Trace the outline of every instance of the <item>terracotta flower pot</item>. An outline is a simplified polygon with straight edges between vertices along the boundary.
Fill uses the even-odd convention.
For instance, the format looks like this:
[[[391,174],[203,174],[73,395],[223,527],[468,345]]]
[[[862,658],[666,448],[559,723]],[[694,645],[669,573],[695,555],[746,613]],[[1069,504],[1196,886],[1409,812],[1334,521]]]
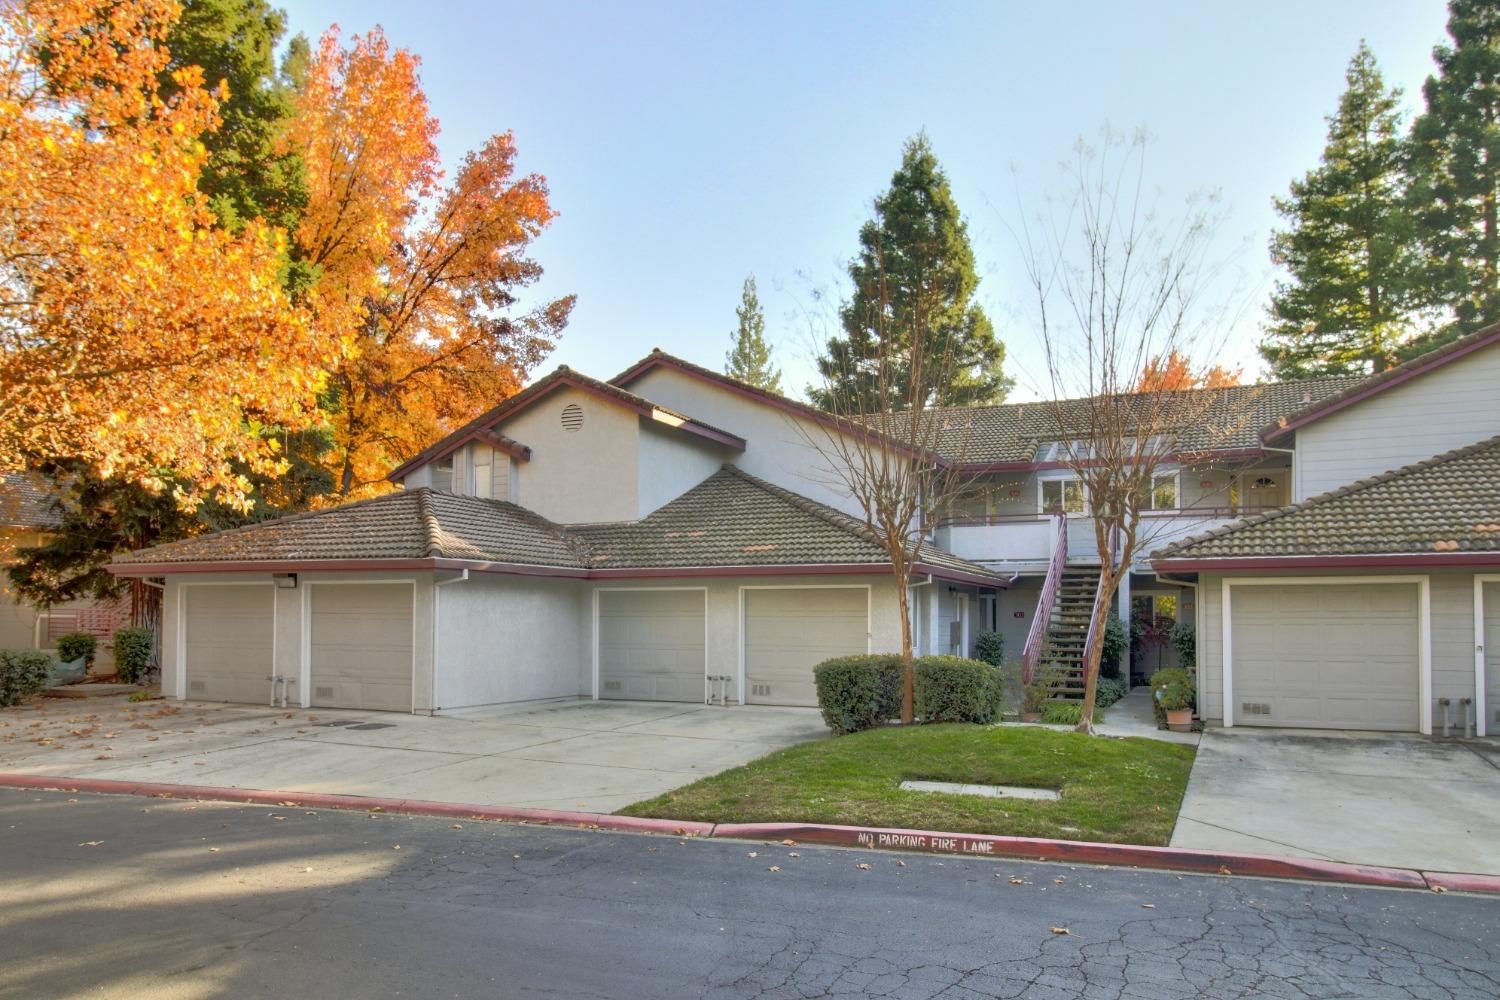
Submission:
[[[1166,712],[1168,727],[1172,732],[1191,732],[1193,713],[1192,709],[1168,709]]]

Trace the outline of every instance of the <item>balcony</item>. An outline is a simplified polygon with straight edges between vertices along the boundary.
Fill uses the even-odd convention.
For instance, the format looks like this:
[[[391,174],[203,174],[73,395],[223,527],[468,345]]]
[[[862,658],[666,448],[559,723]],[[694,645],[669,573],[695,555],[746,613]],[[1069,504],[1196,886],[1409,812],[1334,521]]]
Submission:
[[[1053,549],[1054,517],[1046,513],[954,517],[936,528],[935,543],[962,558],[1014,571],[1045,571]],[[1142,512],[1134,566],[1148,570],[1150,553],[1178,540],[1226,525],[1240,518],[1272,508],[1195,507]],[[1093,518],[1083,515],[1067,517],[1069,565],[1099,564]]]

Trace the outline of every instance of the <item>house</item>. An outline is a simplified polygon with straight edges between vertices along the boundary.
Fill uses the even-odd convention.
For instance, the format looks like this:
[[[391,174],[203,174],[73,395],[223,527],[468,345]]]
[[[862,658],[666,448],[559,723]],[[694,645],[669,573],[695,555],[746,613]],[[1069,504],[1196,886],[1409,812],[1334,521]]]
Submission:
[[[96,635],[101,643],[96,662],[105,669],[111,669],[113,660],[106,643],[116,629],[127,622],[129,612],[117,602],[72,601],[50,607],[38,607],[20,598],[11,591],[8,578],[0,578],[0,649],[54,649],[58,638],[68,633],[82,631]],[[16,549],[39,545],[62,526],[62,518],[44,482],[28,473],[0,473],[0,571],[12,560]]]
[[[889,566],[820,443],[839,428],[825,413],[656,350],[608,382],[561,367],[414,457],[391,474],[403,490],[371,500],[148,549],[117,561],[113,572],[160,579],[165,587],[164,688],[175,696],[264,702],[275,685],[300,704],[429,711],[544,698],[581,697],[701,701],[711,689],[738,703],[812,705],[811,665],[832,654],[897,648],[901,613]],[[1182,428],[1150,494],[1143,546],[1116,596],[1117,614],[1194,627],[1203,715],[1213,723],[1430,730],[1439,699],[1479,701],[1482,672],[1471,652],[1475,613],[1458,595],[1482,602],[1484,574],[1458,569],[1454,555],[1500,565],[1500,532],[1432,522],[1433,514],[1500,522],[1500,505],[1462,508],[1443,495],[1420,498],[1432,462],[1485,481],[1485,454],[1462,451],[1500,432],[1500,327],[1373,378],[1332,378],[1201,391],[1202,425]],[[1087,498],[1062,459],[1054,410],[1026,403],[945,410],[940,457],[970,485],[952,509],[929,512],[930,534],[906,588],[914,638],[921,652],[970,652],[980,631],[1001,630],[1013,655],[1031,648],[1065,664],[1083,643],[1072,617],[1100,567]],[[1355,526],[1352,545],[1429,546],[1392,554],[1447,562],[1403,564],[1391,579],[1359,563],[1293,565],[1302,517]],[[1370,502],[1311,498],[1388,472],[1403,503],[1365,523]],[[1157,665],[1136,653],[1138,673]]]

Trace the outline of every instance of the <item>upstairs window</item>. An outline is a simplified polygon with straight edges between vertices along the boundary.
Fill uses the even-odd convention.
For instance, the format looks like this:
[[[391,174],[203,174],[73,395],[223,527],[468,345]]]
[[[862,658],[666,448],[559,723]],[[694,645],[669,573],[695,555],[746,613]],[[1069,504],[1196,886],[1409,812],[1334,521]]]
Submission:
[[[1083,485],[1078,479],[1047,479],[1040,482],[1042,509],[1043,513],[1055,513],[1060,511],[1069,514],[1083,514],[1086,510],[1086,497]]]
[[[1139,510],[1174,510],[1180,507],[1178,484],[1178,476],[1174,473],[1155,475],[1149,492],[1141,497]]]
[[[432,464],[432,489],[452,493],[454,484],[454,459],[451,454],[436,460]]]

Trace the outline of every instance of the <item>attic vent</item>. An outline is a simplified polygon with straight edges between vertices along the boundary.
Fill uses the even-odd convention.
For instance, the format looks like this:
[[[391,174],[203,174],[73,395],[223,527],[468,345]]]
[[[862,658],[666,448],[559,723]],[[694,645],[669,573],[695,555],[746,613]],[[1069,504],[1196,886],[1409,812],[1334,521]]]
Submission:
[[[1271,709],[1269,703],[1242,703],[1241,708],[1242,714],[1246,716],[1271,716]]]
[[[581,429],[584,419],[582,408],[576,404],[569,404],[561,411],[561,422],[565,431],[572,433]]]

